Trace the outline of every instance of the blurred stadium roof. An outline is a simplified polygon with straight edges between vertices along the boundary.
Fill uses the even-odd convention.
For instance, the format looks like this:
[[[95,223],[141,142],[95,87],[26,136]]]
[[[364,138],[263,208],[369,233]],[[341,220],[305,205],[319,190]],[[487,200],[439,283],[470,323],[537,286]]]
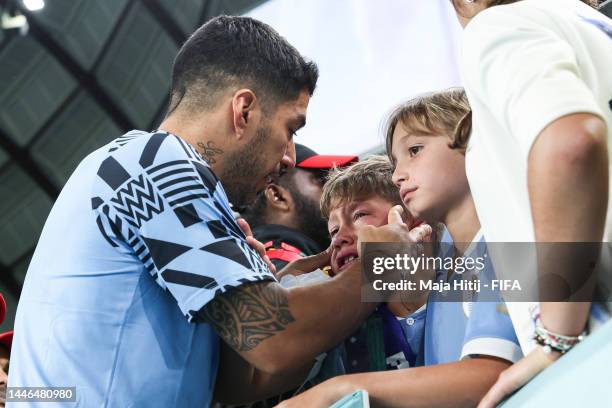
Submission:
[[[131,129],[155,129],[165,112],[170,82],[171,65],[177,50],[191,32],[202,23],[219,14],[242,14],[266,0],[46,0],[45,8],[35,11],[29,10],[36,1],[18,0],[0,0],[1,25],[0,38],[0,290],[7,298],[12,316],[25,274],[44,222],[53,203],[70,174],[85,155]],[[28,27],[6,28],[20,23],[25,16]],[[2,326],[12,327],[12,320]]]

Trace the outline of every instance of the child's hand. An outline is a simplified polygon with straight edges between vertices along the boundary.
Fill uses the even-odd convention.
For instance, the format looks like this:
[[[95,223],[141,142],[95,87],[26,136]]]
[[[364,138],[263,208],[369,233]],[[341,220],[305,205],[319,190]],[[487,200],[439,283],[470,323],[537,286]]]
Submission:
[[[358,233],[357,249],[359,257],[363,259],[362,246],[369,252],[364,258],[379,257],[395,258],[399,253],[407,253],[411,257],[417,257],[424,254],[431,255],[432,245],[415,245],[419,243],[431,242],[433,230],[430,225],[422,223],[411,229],[402,218],[403,209],[400,205],[392,207],[388,214],[388,224],[380,227],[364,226]],[[394,267],[386,271],[385,280],[389,282],[398,282],[404,279],[403,270]],[[401,300],[410,303],[423,303],[427,293],[427,291],[410,291],[411,296]],[[412,279],[433,279],[435,272],[432,268],[427,269],[422,267],[415,274],[411,274]],[[391,245],[376,245],[364,246],[363,243],[369,244],[378,243],[387,243]]]
[[[268,267],[273,274],[276,274],[276,268],[266,253],[265,246],[258,240],[254,238],[251,228],[247,221],[243,218],[239,218],[237,221],[238,225],[240,226],[246,237],[246,241],[262,258],[266,263]]]
[[[414,242],[426,242],[431,236],[433,231],[430,225],[423,223],[412,229],[405,223],[402,217],[404,209],[398,205],[391,208],[388,215],[388,224],[380,227],[369,226],[365,226],[358,232],[358,243],[357,250],[361,251],[361,243],[370,242]]]
[[[322,269],[330,264],[331,260],[331,246],[324,251],[318,254],[297,259],[288,264],[280,271],[275,275],[279,281],[284,275],[292,275],[297,276],[303,274],[312,272],[318,269]]]
[[[546,354],[541,347],[536,347],[531,353],[501,373],[497,381],[479,403],[478,408],[494,408],[501,402],[550,365],[561,356],[557,353]]]

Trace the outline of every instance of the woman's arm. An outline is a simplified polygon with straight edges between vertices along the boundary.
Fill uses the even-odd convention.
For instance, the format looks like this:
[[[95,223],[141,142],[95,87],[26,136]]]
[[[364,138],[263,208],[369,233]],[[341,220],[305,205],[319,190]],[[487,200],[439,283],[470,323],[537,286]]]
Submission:
[[[601,118],[592,114],[579,113],[565,116],[554,121],[540,133],[530,151],[528,159],[528,186],[535,232],[536,242],[588,242],[597,243],[601,242],[605,225],[608,200],[608,158],[606,125]],[[589,302],[545,303],[541,303],[541,317],[543,325],[552,332],[567,335],[578,335],[584,330],[590,306]],[[563,263],[557,257],[540,257],[538,264],[540,276],[552,271],[566,278],[571,283],[593,273],[593,268],[588,265],[597,259],[598,253],[591,254],[575,245],[564,246]],[[591,279],[589,283],[593,291],[595,279]]]
[[[555,120],[540,133],[530,151],[528,159],[528,184],[536,241],[541,242],[564,242],[571,243],[584,242],[599,243],[602,239],[606,217],[608,198],[608,157],[606,124],[597,116],[583,113],[568,115]],[[523,359],[502,374],[497,382],[482,400],[480,408],[494,407],[504,398],[526,383],[561,356],[556,352],[547,354],[539,346]],[[566,278],[570,284],[592,277],[594,270],[589,264],[597,260],[599,249],[595,244],[589,252],[577,245],[558,246],[555,256],[541,256],[538,260],[538,273],[541,278],[551,271]],[[548,331],[564,335],[577,336],[585,329],[591,302],[540,302],[541,322]],[[596,279],[586,281],[586,290],[593,292]]]

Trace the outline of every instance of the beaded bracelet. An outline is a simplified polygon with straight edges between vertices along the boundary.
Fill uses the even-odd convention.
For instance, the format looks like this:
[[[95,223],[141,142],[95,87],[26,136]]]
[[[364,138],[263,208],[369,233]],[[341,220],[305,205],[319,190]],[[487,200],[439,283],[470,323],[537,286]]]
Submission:
[[[538,344],[542,346],[544,351],[549,355],[553,350],[563,354],[564,354],[581,341],[583,340],[586,335],[586,330],[577,336],[570,336],[562,335],[551,332],[544,327],[541,321],[539,313],[534,315],[535,328],[534,339]]]

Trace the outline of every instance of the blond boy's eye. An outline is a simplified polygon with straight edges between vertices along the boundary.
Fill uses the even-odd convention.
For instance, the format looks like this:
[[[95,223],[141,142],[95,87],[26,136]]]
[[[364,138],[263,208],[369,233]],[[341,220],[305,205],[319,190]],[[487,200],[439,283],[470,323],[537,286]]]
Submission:
[[[408,149],[408,150],[411,157],[412,157],[419,153],[422,148],[422,146],[413,146]]]

